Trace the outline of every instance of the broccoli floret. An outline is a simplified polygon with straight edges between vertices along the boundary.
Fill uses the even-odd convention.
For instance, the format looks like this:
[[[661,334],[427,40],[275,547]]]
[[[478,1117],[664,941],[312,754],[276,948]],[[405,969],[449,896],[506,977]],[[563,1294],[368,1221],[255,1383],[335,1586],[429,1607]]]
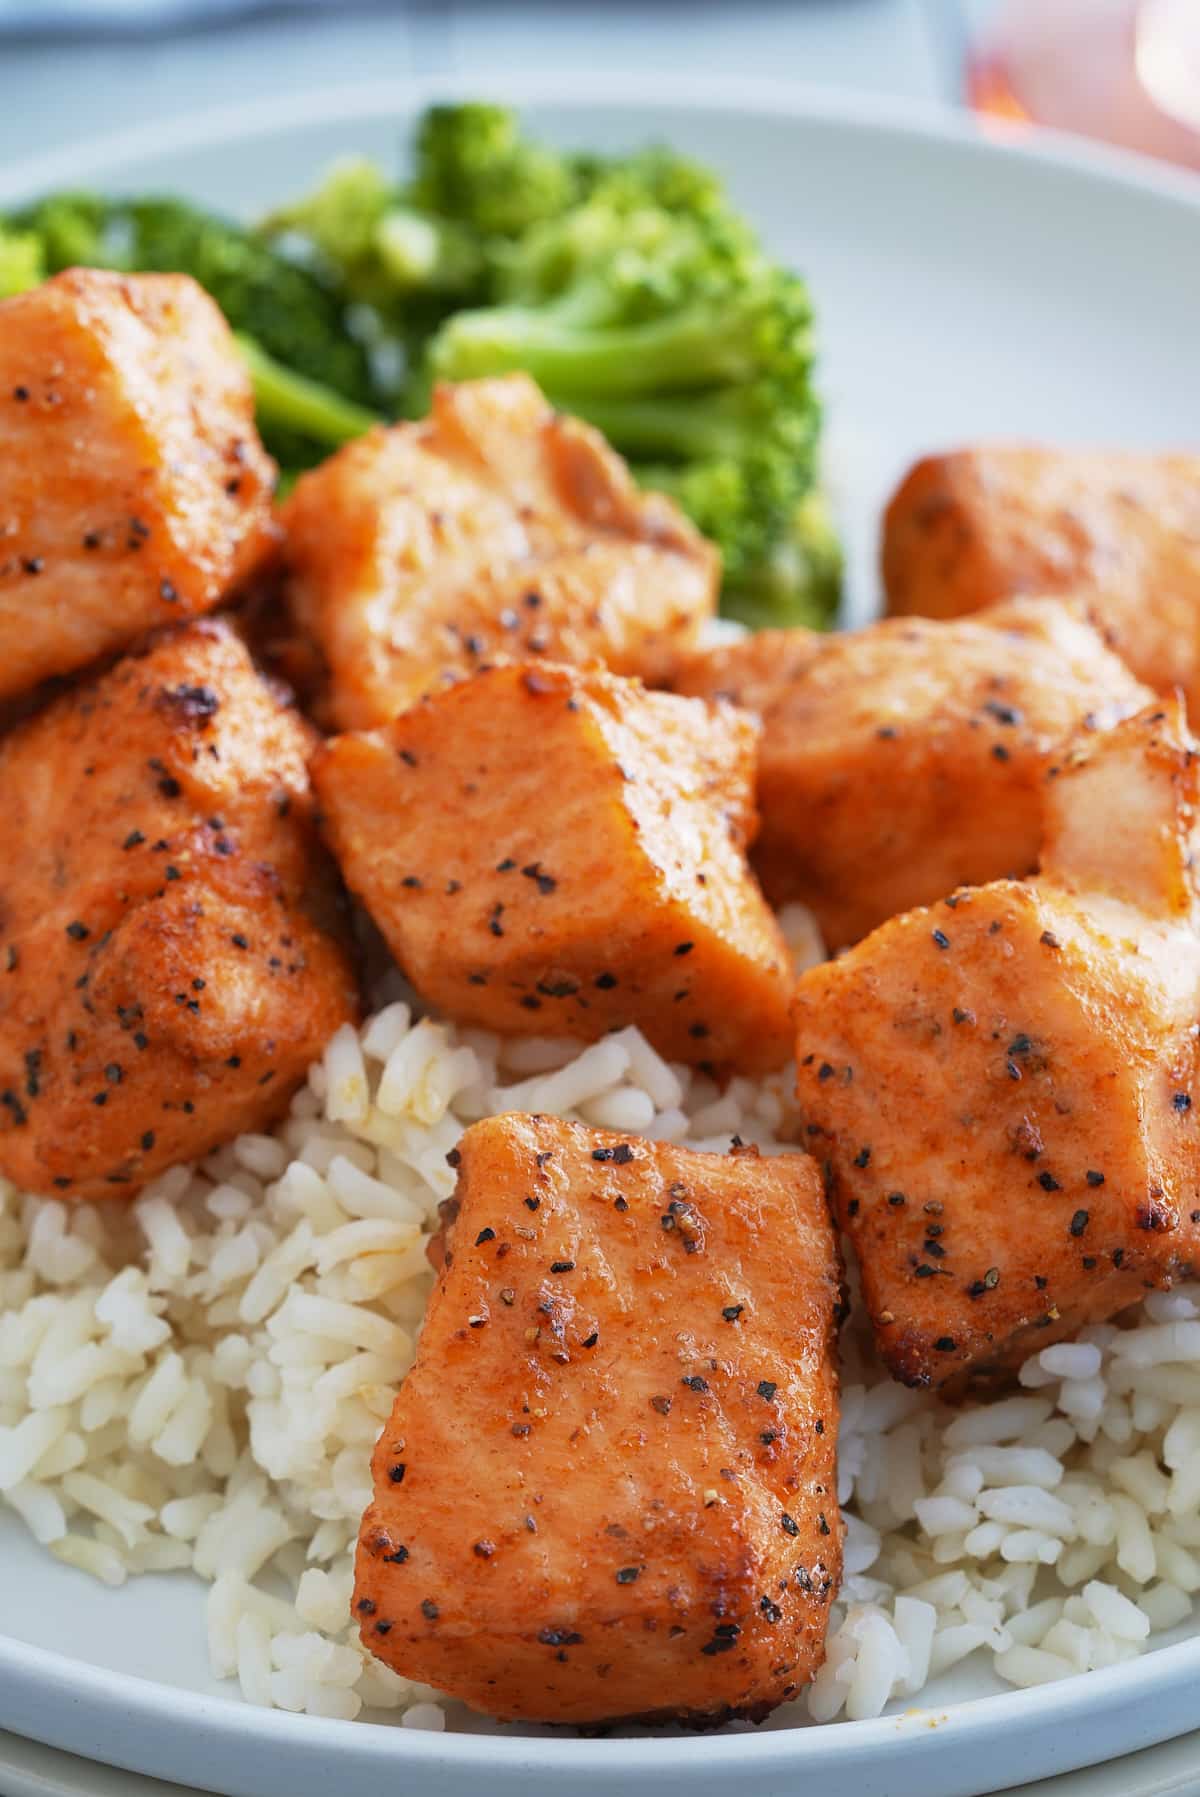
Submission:
[[[415,145],[416,171],[408,199],[421,212],[460,223],[482,237],[516,238],[540,222],[563,212],[578,196],[581,180],[575,160],[523,136],[515,112],[482,102],[430,107],[422,120]]]
[[[212,295],[233,328],[253,340],[272,360],[358,405],[369,408],[379,397],[366,347],[347,330],[348,295],[328,273],[296,265],[238,225],[176,199],[107,200],[87,193],[53,195],[10,221],[17,230],[32,234],[41,242],[46,274],[77,264],[130,270],[182,272],[191,275]],[[262,432],[269,448],[285,466],[306,466],[324,453],[329,438],[275,425],[264,415]]]
[[[834,623],[840,599],[844,567],[842,550],[826,495],[815,486],[795,505],[784,533],[776,539],[759,561],[748,566],[741,580],[727,581],[723,597],[723,611],[755,629],[785,624],[825,630]]]
[[[299,202],[268,215],[259,230],[272,241],[295,234],[333,270],[354,299],[388,314],[399,302],[423,290],[460,301],[480,295],[484,262],[481,247],[471,232],[456,222],[425,214],[406,202],[378,166],[363,158],[346,158],[334,164],[318,188]]]
[[[40,284],[46,275],[41,243],[36,234],[8,229],[0,223],[0,300]]]
[[[640,478],[671,493],[723,552],[726,610],[779,623],[826,620],[837,588],[837,559],[817,552],[810,503],[815,487],[820,414],[812,383],[812,314],[805,283],[770,261],[713,176],[685,160],[657,150],[591,172],[589,195],[569,211],[530,230],[499,257],[495,305],[454,313],[434,335],[426,355],[431,378],[461,379],[522,369],[534,376],[555,405],[591,420],[630,461]]]
[[[41,261],[46,276],[74,266],[125,266],[126,241],[106,240],[105,224],[112,211],[110,204],[96,195],[67,192],[49,196],[7,221],[13,229],[35,235],[41,246]]]

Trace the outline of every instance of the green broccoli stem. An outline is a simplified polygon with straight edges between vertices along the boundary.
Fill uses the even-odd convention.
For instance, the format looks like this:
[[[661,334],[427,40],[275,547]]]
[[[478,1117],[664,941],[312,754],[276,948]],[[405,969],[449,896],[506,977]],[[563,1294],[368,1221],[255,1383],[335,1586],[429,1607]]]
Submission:
[[[544,389],[555,409],[579,416],[598,429],[621,454],[629,459],[686,463],[742,457],[753,444],[752,430],[737,414],[737,389],[649,399],[615,399],[551,388]]]
[[[635,325],[580,324],[584,308],[569,299],[562,307],[503,306],[459,312],[450,318],[431,344],[431,369],[438,378],[460,380],[524,370],[546,391],[569,393],[583,406],[587,395],[606,402],[750,381],[758,371],[746,321],[700,306]]]
[[[267,354],[255,340],[239,332],[235,338],[251,377],[261,426],[291,431],[334,448],[361,435],[382,420],[378,415],[347,399],[328,386],[299,374]]]

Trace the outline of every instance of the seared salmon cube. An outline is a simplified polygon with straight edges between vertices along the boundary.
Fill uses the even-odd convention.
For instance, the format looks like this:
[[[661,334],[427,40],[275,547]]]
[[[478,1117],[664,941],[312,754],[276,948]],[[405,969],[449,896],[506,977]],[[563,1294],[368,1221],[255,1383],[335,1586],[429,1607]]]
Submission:
[[[1194,859],[1200,761],[1177,706],[1149,711],[1082,744],[1047,787],[1048,812],[1041,873],[1029,882],[995,882],[891,921],[841,958],[802,977],[797,1000],[798,1091],[812,1153],[823,1159],[834,1207],[861,1265],[864,1297],[881,1356],[896,1376],[912,1386],[995,1378],[1039,1350],[1200,1269],[1200,1115],[1196,1031],[1200,1007],[1200,953]]]
[[[616,672],[661,681],[716,607],[718,556],[669,500],[638,491],[625,465],[590,426],[553,411],[528,376],[515,375],[437,388],[428,420],[371,432],[301,478],[283,510],[289,602],[298,631],[318,644],[328,672],[325,712],[337,729],[359,729],[385,723],[426,692],[492,662],[541,656],[562,661],[603,664]]]
[[[762,717],[757,796],[762,821],[752,858],[771,902],[801,901],[814,912],[830,950],[854,942],[894,914],[941,898],[958,886],[1034,871],[1040,846],[1044,771],[1067,737],[1078,727],[1104,728],[1152,699],[1084,619],[1066,605],[1016,601],[971,619],[934,622],[916,618],[887,620],[855,632],[766,631],[692,657],[673,683],[677,691],[728,699]]]
[[[1013,595],[1085,594],[1112,645],[1139,678],[1161,693],[1183,688],[1193,709],[1200,703],[1200,455],[1062,450],[1036,446],[986,445],[925,459],[911,470],[888,505],[881,549],[889,612],[947,617],[971,613]]]
[[[125,275],[76,268],[0,304],[0,700],[119,650],[147,631],[214,608],[244,579],[275,541],[270,510],[275,471],[256,434],[250,382],[220,311],[193,279],[177,274]]]
[[[319,751],[312,767],[327,834],[348,885],[370,911],[405,973],[426,1000],[456,1019],[511,1033],[564,1034],[591,1039],[633,1022],[670,1058],[757,1070],[780,1066],[790,1051],[789,1001],[794,982],[784,941],[744,859],[755,821],[752,794],[756,725],[733,708],[646,690],[637,682],[556,665],[492,668],[425,700],[383,730],[334,738]]]
[[[0,1170],[23,1189],[71,1199],[130,1195],[161,1170],[274,1120],[333,1030],[356,1014],[356,983],[336,925],[329,870],[314,830],[306,761],[313,741],[308,727],[261,681],[238,638],[223,624],[205,621],[162,636],[146,652],[126,658],[98,680],[79,685],[0,744]]]
[[[838,1256],[815,1165],[804,1155],[708,1154],[585,1128],[548,1117],[512,1115],[478,1123],[465,1134],[444,1263],[410,1371],[374,1454],[374,1499],[361,1524],[353,1605],[365,1645],[390,1666],[500,1718],[595,1723],[636,1716],[710,1723],[735,1714],[759,1718],[809,1681],[823,1660],[826,1619],[840,1579],[842,1531],[836,1500]]]

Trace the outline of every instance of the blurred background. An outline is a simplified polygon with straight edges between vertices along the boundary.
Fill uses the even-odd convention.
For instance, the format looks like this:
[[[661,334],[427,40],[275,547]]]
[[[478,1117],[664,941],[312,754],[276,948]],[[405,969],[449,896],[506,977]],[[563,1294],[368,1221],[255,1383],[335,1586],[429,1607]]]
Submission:
[[[1037,119],[1200,167],[1200,0],[737,0],[414,0],[374,6],[315,0],[268,8],[241,0],[0,0],[0,162],[92,135],[173,118],[183,112],[419,73],[479,72],[481,88],[497,69],[663,70],[664,81],[687,72],[783,78],[930,103],[969,105],[1009,120]]]

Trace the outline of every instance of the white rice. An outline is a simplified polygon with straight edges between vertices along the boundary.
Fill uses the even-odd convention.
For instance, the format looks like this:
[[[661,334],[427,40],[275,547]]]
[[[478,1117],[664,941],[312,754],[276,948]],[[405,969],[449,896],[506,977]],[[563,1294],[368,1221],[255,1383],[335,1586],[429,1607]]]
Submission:
[[[113,1586],[135,1573],[189,1568],[210,1584],[206,1623],[212,1667],[253,1703],[344,1719],[391,1709],[409,1727],[440,1730],[447,1721],[437,1693],[397,1676],[363,1653],[349,1614],[354,1536],[369,1493],[369,1454],[412,1357],[431,1278],[424,1246],[455,1180],[445,1157],[468,1122],[512,1108],[536,1109],[723,1152],[734,1133],[770,1152],[795,1136],[788,1072],[719,1089],[702,1073],[665,1063],[634,1029],[588,1047],[543,1038],[511,1041],[413,1016],[396,1001],[357,1031],[340,1029],[273,1135],[245,1135],[195,1169],[168,1172],[130,1207],[75,1205],[25,1196],[0,1180],[0,1497],[55,1556]],[[1137,1314],[1045,1350],[1022,1370],[1020,1394],[955,1410],[883,1378],[854,1323],[845,1334],[839,1485],[847,1522],[846,1581],[832,1615],[826,1665],[791,1719],[865,1718],[917,1697],[928,1681],[972,1654],[988,1659],[999,1678],[1023,1687],[1128,1659],[1189,1618],[1200,1577],[1200,1303],[1183,1292],[1151,1296]],[[805,962],[819,953],[806,913],[785,916],[789,938]]]

